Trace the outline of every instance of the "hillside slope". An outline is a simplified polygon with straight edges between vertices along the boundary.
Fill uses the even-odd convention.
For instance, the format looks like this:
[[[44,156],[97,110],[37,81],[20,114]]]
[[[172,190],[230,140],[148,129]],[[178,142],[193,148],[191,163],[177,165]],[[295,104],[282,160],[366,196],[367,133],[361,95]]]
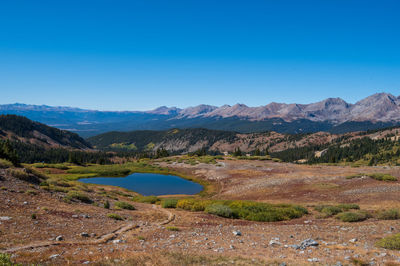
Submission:
[[[380,162],[389,162],[397,164],[397,160],[400,155],[400,128],[393,127],[380,130],[355,132],[343,134],[333,134],[325,132],[320,132],[309,134],[283,134],[275,132],[254,133],[246,134],[224,131],[217,131],[205,129],[176,129],[165,131],[143,131],[121,132],[110,132],[89,138],[88,141],[96,148],[104,150],[124,150],[140,152],[155,152],[159,149],[164,149],[174,154],[188,153],[203,149],[209,153],[232,153],[238,149],[246,153],[263,153],[267,151],[284,161],[293,162],[299,161],[319,163],[329,162],[336,163],[345,161],[350,162],[361,160],[370,162],[374,165]]]
[[[91,145],[78,135],[75,133],[55,128],[36,122],[32,121],[25,117],[14,115],[0,115],[0,139],[7,139],[13,141],[17,141],[28,144],[31,144],[47,148],[56,148],[79,149],[91,149]]]

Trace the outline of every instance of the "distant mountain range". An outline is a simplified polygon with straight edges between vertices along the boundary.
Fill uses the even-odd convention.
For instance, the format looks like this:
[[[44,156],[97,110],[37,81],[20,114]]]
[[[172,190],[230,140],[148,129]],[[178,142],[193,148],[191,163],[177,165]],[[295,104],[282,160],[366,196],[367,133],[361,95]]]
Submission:
[[[340,133],[381,128],[391,126],[400,125],[400,98],[387,93],[377,93],[359,101],[353,105],[339,98],[330,98],[316,103],[304,104],[271,103],[261,107],[249,107],[243,104],[237,104],[232,106],[226,105],[219,107],[207,105],[202,105],[181,109],[174,107],[170,108],[165,106],[149,111],[126,111],[120,112],[87,110],[67,107],[58,107],[18,104],[0,105],[0,114],[13,114],[22,115],[34,120],[62,129],[70,130],[86,137],[109,131],[152,130],[165,130],[173,128],[203,128],[234,131],[245,133],[254,132],[271,131],[271,130],[283,133],[306,133],[322,131],[328,131],[334,133]]]

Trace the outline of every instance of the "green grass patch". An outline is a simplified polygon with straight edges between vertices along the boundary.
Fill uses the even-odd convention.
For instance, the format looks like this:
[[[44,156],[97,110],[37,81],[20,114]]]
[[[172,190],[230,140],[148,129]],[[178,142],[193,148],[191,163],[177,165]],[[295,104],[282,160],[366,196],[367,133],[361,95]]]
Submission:
[[[107,217],[115,220],[124,220],[124,219],[123,217],[119,215],[114,213],[109,213],[111,214],[107,214]]]
[[[181,209],[193,211],[203,211],[223,217],[231,218],[235,218],[254,221],[274,222],[279,221],[288,220],[301,217],[309,212],[306,209],[300,206],[287,204],[272,204],[247,201],[214,200],[201,200],[188,198],[190,199],[184,199],[178,200],[176,207]]]
[[[205,212],[211,214],[227,218],[238,218],[234,216],[236,215],[235,214],[230,207],[222,204],[211,204],[205,208]]]
[[[19,266],[22,264],[16,264],[11,261],[10,256],[11,255],[7,254],[0,253],[0,265],[3,266]]]
[[[162,200],[155,196],[139,196],[141,195],[132,197],[132,200],[135,202],[145,203],[154,204],[161,201]]]
[[[357,211],[353,212],[347,212],[339,213],[337,216],[337,218],[343,222],[358,222],[363,221],[369,218],[370,216],[367,212],[363,211]]]
[[[13,167],[13,164],[9,161],[5,159],[0,159],[0,169],[4,169],[8,168]]]
[[[167,226],[166,229],[170,231],[179,231],[181,230],[177,227],[171,226]]]
[[[318,218],[324,218],[331,217],[343,212],[343,211],[356,210],[361,208],[356,204],[340,204],[338,205],[318,205],[314,207],[314,211],[315,210],[321,213],[321,216]]]
[[[135,210],[135,207],[132,205],[126,202],[118,201],[114,203],[114,206],[121,209],[131,210]]]
[[[395,177],[389,174],[379,173],[372,173],[368,174],[358,174],[347,176],[346,179],[350,179],[357,178],[365,177],[366,176],[379,181],[395,181],[399,180]]]
[[[396,234],[385,238],[383,238],[376,242],[376,246],[379,247],[392,250],[400,250],[400,234]]]
[[[396,220],[400,219],[400,210],[398,209],[389,209],[387,210],[383,210],[379,212],[378,213],[377,218],[381,220]]]
[[[85,194],[77,191],[69,191],[65,197],[66,200],[69,201],[74,200],[78,200],[84,203],[89,203],[87,204],[93,203],[93,202],[88,195]]]
[[[164,199],[166,200],[162,200],[161,205],[164,208],[176,208],[176,207],[178,200],[176,199]]]
[[[38,168],[52,168],[62,170],[68,170],[69,168],[70,167],[65,164],[52,164],[40,163],[36,163],[32,165],[33,167]]]
[[[355,204],[348,203],[350,204],[340,204],[336,206],[344,211],[347,211],[352,209],[357,210],[361,209],[360,208],[359,205]]]

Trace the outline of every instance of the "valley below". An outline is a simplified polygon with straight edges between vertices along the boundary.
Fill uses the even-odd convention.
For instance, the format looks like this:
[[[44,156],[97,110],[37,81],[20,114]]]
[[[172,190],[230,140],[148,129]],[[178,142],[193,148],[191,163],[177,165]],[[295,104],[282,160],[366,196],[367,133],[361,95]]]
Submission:
[[[13,262],[25,264],[35,263],[44,264],[146,265],[326,265],[386,265],[395,265],[400,262],[400,255],[398,251],[382,248],[377,245],[380,239],[400,233],[398,220],[383,219],[381,213],[389,209],[399,208],[400,170],[397,166],[360,166],[300,165],[280,162],[236,159],[228,156],[211,163],[186,164],[179,156],[149,160],[129,166],[132,171],[141,172],[176,173],[183,177],[205,184],[205,191],[195,196],[180,195],[153,197],[143,197],[134,192],[118,187],[86,184],[74,180],[76,176],[87,176],[92,166],[87,167],[44,165],[40,167],[33,165],[27,166],[44,175],[49,176],[48,185],[28,182],[14,177],[8,168],[1,170],[0,211],[0,253],[10,254]],[[188,198],[201,202],[222,200],[301,205],[309,212],[297,218],[271,222],[226,218],[202,211],[189,211],[179,207],[179,201],[173,208],[163,208],[168,200],[183,200]],[[347,213],[369,213],[358,221],[349,222],[340,214]],[[380,181],[370,176],[386,175],[395,177],[397,181]],[[339,213],[325,212],[323,207],[343,206]],[[86,194],[87,199],[72,196],[71,190]],[[118,202],[126,202],[134,208],[126,208]]]

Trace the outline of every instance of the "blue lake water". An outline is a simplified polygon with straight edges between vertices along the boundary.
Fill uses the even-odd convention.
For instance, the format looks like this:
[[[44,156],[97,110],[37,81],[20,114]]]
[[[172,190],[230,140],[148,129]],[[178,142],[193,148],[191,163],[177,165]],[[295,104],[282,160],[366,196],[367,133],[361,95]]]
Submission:
[[[139,193],[145,196],[155,195],[156,196],[161,195],[184,194],[190,195],[199,193],[203,188],[200,184],[187,180],[177,176],[146,173],[135,173],[125,177],[105,177],[87,178],[79,179],[82,183],[87,183],[103,185],[109,185],[122,187]]]

